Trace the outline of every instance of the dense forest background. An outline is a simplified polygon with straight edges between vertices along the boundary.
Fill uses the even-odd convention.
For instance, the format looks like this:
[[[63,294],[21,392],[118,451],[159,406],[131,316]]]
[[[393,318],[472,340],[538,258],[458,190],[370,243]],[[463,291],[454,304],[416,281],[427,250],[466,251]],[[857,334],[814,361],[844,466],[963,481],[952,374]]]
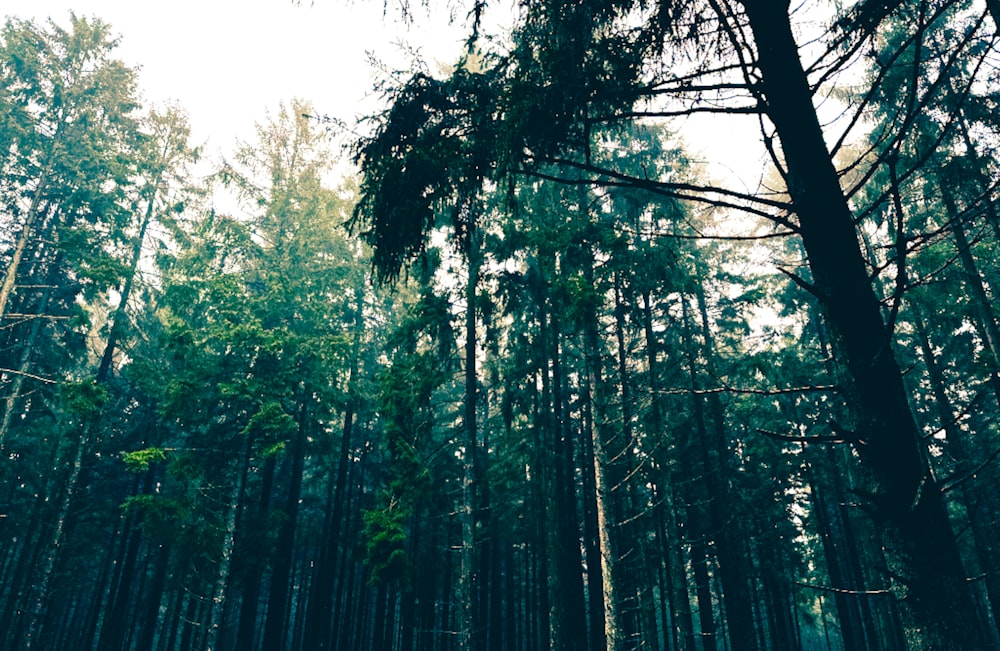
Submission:
[[[54,650],[680,650],[1000,649],[1000,329],[996,315],[1000,128],[997,1],[872,0],[794,5],[768,0],[524,0],[512,32],[491,34],[488,4],[469,5],[467,55],[449,65],[386,71],[378,87],[386,109],[355,127],[349,152],[331,144],[343,124],[302,100],[290,100],[260,120],[254,138],[209,161],[190,140],[183,108],[143,105],[136,71],[116,59],[113,29],[95,17],[36,22],[7,17],[0,41],[0,648]],[[769,158],[754,187],[712,178],[681,138],[696,118],[718,131],[753,128]],[[353,175],[331,182],[349,159]]]

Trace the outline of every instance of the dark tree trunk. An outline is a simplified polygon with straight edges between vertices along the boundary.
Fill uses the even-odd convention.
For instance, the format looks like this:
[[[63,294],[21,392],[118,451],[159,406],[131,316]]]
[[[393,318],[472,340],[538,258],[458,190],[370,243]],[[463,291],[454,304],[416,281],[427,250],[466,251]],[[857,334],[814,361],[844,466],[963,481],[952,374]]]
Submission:
[[[355,384],[360,365],[360,356],[364,325],[363,311],[364,303],[364,287],[356,287],[355,317],[350,368],[347,381],[348,395],[344,411],[340,442],[335,462],[336,473],[331,482],[327,511],[328,517],[324,524],[319,561],[311,591],[304,639],[307,647],[319,650],[331,648],[331,638],[335,641],[337,637],[334,631],[339,624],[338,616],[339,608],[334,608],[335,594],[342,581],[340,550],[343,542],[342,529],[347,501],[346,494],[357,401]]]
[[[621,558],[618,546],[618,523],[615,518],[613,487],[617,484],[612,478],[611,456],[607,447],[614,438],[607,425],[612,421],[609,414],[608,388],[604,378],[604,365],[596,306],[591,306],[590,313],[585,315],[583,324],[586,374],[593,400],[592,411],[594,423],[592,435],[593,459],[589,461],[594,467],[595,487],[604,606],[604,630],[608,651],[621,651],[625,646],[620,589],[620,568],[618,564]],[[595,287],[594,266],[590,263],[583,268],[585,280],[590,287]],[[587,258],[593,261],[593,252],[588,252]]]
[[[107,600],[99,645],[101,649],[113,650],[122,648],[130,618],[127,614],[134,600],[132,588],[136,575],[136,567],[142,535],[137,516],[130,515],[124,519],[121,536],[122,544],[122,553],[114,564],[115,570]],[[149,495],[153,488],[153,478],[157,468],[152,466],[146,470],[142,482],[140,494]]]
[[[460,508],[462,515],[462,570],[459,581],[461,598],[462,628],[463,646],[471,651],[481,651],[485,646],[483,623],[480,618],[480,605],[486,598],[483,590],[481,568],[477,562],[477,540],[481,524],[482,509],[479,500],[481,473],[479,458],[478,425],[477,418],[478,382],[476,357],[477,351],[477,293],[481,263],[480,234],[474,216],[471,216],[465,243],[468,272],[466,286],[464,385],[464,412],[463,417],[465,457],[464,461],[463,496],[465,502]]]
[[[994,510],[995,496],[990,492],[979,490],[962,482],[957,487],[958,500],[964,505],[969,521],[974,545],[994,622],[1000,622],[1000,575],[995,570],[999,558],[997,539],[990,516]],[[919,306],[915,305],[913,318],[916,334],[934,399],[934,405],[950,451],[957,462],[957,468],[954,472],[959,475],[970,472],[974,465],[973,456],[966,441],[966,433],[961,431],[955,420],[954,411],[946,391],[946,380],[935,356],[924,316]],[[993,645],[999,642],[994,636]]]
[[[237,648],[253,649],[259,626],[259,614],[261,583],[265,568],[265,560],[263,552],[253,554],[248,563],[249,567],[245,571],[236,640]],[[266,458],[262,474],[261,491],[257,509],[257,521],[260,526],[266,521],[270,512],[276,462],[275,456]],[[251,539],[248,545],[262,546],[260,539],[263,534],[257,527],[248,528],[241,525],[242,537]]]
[[[597,506],[596,499],[596,480],[592,463],[583,463],[581,467],[583,480],[584,504],[585,557],[587,565],[587,586],[590,629],[589,635],[591,651],[604,651],[606,647],[606,639],[604,633],[604,617],[603,580],[601,564]],[[582,399],[583,429],[582,433],[583,459],[594,459],[593,443],[594,429],[591,389],[588,384],[584,384]]]
[[[559,619],[557,648],[570,650],[587,648],[587,627],[581,624],[586,621],[586,606],[583,583],[581,557],[579,552],[581,536],[577,513],[577,488],[575,477],[577,466],[568,415],[566,389],[562,369],[560,336],[560,321],[554,313],[551,319],[548,347],[552,370],[553,432],[555,440],[555,488],[558,516],[556,537],[557,541],[555,559],[558,576],[559,596],[555,609]]]
[[[949,182],[939,182],[940,189],[964,276],[965,285],[971,295],[975,318],[973,322],[976,329],[984,343],[987,352],[986,359],[990,374],[990,384],[1000,405],[1000,331],[976,261],[972,253],[971,244],[966,233],[963,215],[959,213]]]
[[[666,614],[670,620],[670,637],[673,648],[694,651],[693,621],[681,546],[680,528],[674,494],[672,460],[668,455],[660,465],[658,478],[654,482],[657,519],[657,535],[661,552],[665,560],[661,590],[666,592]],[[650,401],[650,433],[657,439],[665,438],[659,381],[658,346],[654,329],[651,296],[648,290],[643,295],[643,328],[646,347]]]
[[[799,220],[800,232],[814,280],[815,288],[831,332],[836,356],[843,367],[842,390],[855,419],[852,435],[875,485],[871,508],[893,573],[905,588],[907,638],[930,649],[975,649],[983,646],[980,626],[942,494],[924,460],[919,431],[910,412],[902,378],[860,250],[853,219],[823,137],[789,21],[788,4],[759,0],[743,0],[758,53],[758,64],[767,101],[767,113],[777,129],[789,174],[789,191]]]
[[[858,592],[859,584],[851,575],[849,565],[843,558],[846,552],[843,548],[848,546],[850,534],[841,527],[835,527],[835,523],[839,525],[838,511],[830,502],[825,490],[815,478],[813,469],[809,465],[806,476],[813,502],[813,514],[816,520],[816,528],[822,545],[831,584],[837,590],[833,594],[836,606],[842,641],[845,651],[860,651],[876,648],[877,643],[867,641],[875,634],[866,623],[864,615],[865,605],[864,600],[869,597],[849,593],[853,591]]]
[[[277,538],[268,597],[268,608],[263,640],[263,648],[274,651],[286,648],[291,586],[290,581],[294,551],[295,531],[298,521],[299,505],[302,489],[306,438],[309,425],[308,391],[304,391],[305,395],[300,406],[298,427],[291,450],[292,462],[288,490],[283,517]]]
[[[169,546],[165,544],[160,546],[155,556],[155,567],[152,580],[146,592],[144,607],[138,621],[135,651],[152,651],[156,632],[161,619],[159,615],[161,600],[166,582],[169,562]],[[171,644],[165,648],[172,648]]]
[[[551,606],[559,600],[558,579],[550,568],[550,560],[555,558],[555,537],[551,523],[558,522],[558,506],[554,497],[554,434],[551,383],[547,345],[549,337],[548,312],[543,294],[539,299],[538,312],[539,331],[536,352],[539,366],[536,372],[540,375],[541,392],[536,392],[534,404],[534,414],[533,466],[535,471],[534,494],[536,503],[535,516],[540,519],[533,523],[536,556],[535,603],[532,609],[536,623],[534,639],[542,648],[550,647],[558,633],[552,629],[560,623],[558,617],[553,620]]]
[[[718,392],[710,392],[707,399],[711,421],[707,425],[702,417],[698,420],[699,433],[704,435],[702,441],[705,470],[715,478],[708,485],[711,521],[718,547],[720,577],[722,585],[729,639],[732,647],[739,650],[751,650],[756,648],[755,620],[749,586],[751,562],[744,550],[740,519],[727,510],[737,507],[738,499],[731,487],[730,476],[734,461],[730,452],[725,427],[723,407]],[[698,283],[695,290],[700,319],[706,367],[710,379],[719,377],[715,366],[715,347],[708,316],[704,287]]]

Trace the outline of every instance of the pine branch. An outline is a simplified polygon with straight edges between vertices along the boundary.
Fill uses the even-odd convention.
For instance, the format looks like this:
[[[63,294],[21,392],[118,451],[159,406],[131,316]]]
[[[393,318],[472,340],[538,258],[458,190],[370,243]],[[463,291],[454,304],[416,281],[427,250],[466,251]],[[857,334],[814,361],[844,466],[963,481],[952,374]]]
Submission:
[[[7,368],[0,368],[0,374],[8,374],[6,373],[17,375],[47,384],[58,384],[57,380],[43,377],[29,373]]]
[[[807,281],[796,274],[780,266],[777,266],[778,271],[790,278],[795,284],[818,299],[822,299],[815,285]]]
[[[795,582],[795,585],[803,587],[832,593],[865,596],[875,596],[892,595],[892,589],[862,590],[858,590],[817,585],[803,582]]]
[[[777,440],[785,442],[808,443],[833,444],[839,444],[852,442],[852,440],[846,437],[838,435],[801,435],[783,434],[760,428],[755,428],[756,432]]]
[[[768,397],[780,395],[796,394],[812,392],[832,392],[837,390],[836,385],[813,385],[815,386],[766,389],[758,389],[738,388],[725,386],[704,389],[684,388],[659,389],[656,393],[660,395],[708,395],[715,394],[756,395]]]
[[[986,460],[974,468],[962,473],[957,473],[940,481],[939,485],[941,493],[947,493],[966,481],[973,478],[996,460],[1000,453],[1000,448],[996,448],[989,456]]]

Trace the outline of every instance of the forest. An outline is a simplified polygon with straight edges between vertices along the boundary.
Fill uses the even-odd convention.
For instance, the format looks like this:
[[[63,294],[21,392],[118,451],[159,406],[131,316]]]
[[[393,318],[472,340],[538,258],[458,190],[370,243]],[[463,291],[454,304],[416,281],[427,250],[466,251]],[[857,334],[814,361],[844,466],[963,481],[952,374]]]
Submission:
[[[793,3],[761,0],[519,0],[503,30],[490,17],[501,5],[455,1],[448,8],[468,26],[463,57],[384,71],[375,86],[383,108],[354,126],[303,99],[277,98],[249,140],[211,158],[192,139],[184,107],[144,102],[139,71],[118,59],[115,29],[97,17],[4,18],[0,42],[0,650],[687,651],[975,650],[1000,648],[1000,273],[999,0],[860,0]],[[750,183],[719,172],[732,150],[709,162],[689,147],[695,127],[750,137],[766,158]]]

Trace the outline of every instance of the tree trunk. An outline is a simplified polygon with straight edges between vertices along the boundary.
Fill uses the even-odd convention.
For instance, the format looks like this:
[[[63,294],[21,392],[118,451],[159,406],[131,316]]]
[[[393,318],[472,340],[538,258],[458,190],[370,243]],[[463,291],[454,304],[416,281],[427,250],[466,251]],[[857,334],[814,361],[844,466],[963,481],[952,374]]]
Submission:
[[[992,492],[978,491],[967,486],[964,482],[957,487],[959,501],[964,505],[970,524],[974,546],[978,557],[994,621],[1000,622],[1000,575],[995,570],[999,558],[996,537],[990,517],[984,518],[982,513],[992,514],[995,497]],[[930,384],[940,425],[945,433],[946,440],[952,455],[957,461],[955,473],[959,474],[971,471],[975,460],[965,441],[966,434],[960,430],[955,420],[954,413],[946,391],[946,380],[935,358],[924,316],[916,304],[913,308],[915,331]],[[994,638],[994,644],[1000,642]],[[974,498],[973,492],[979,493]]]
[[[310,418],[308,406],[309,393],[307,389],[300,405],[298,427],[291,450],[292,464],[287,497],[283,517],[276,542],[269,593],[267,615],[263,641],[263,648],[273,651],[287,648],[286,640],[290,593],[293,587],[290,581],[294,551],[295,531],[298,521],[299,506],[302,490],[306,435]]]
[[[38,314],[31,326],[27,339],[24,343],[19,361],[9,393],[5,399],[4,413],[0,421],[0,445],[1,447],[10,429],[17,402],[21,395],[24,381],[28,374],[29,363],[37,341],[40,334],[43,321],[42,315],[47,308],[51,296],[52,288],[47,288],[44,292],[38,308]]]
[[[715,651],[718,647],[716,626],[709,568],[711,563],[708,544],[710,534],[712,530],[709,504],[713,498],[708,488],[710,484],[705,418],[703,402],[698,394],[700,383],[698,377],[694,336],[686,297],[681,296],[682,322],[691,392],[690,396],[694,435],[688,433],[685,437],[685,457],[690,459],[689,468],[687,502],[688,506],[687,521],[689,528],[687,535],[691,542],[691,561],[698,611],[700,634],[704,651]]]
[[[103,383],[110,373],[115,351],[127,318],[127,306],[135,283],[146,233],[154,214],[155,199],[160,185],[160,175],[154,182],[145,213],[140,224],[140,228],[132,248],[129,272],[125,280],[118,305],[112,318],[108,337],[98,369],[95,380],[99,383]]]
[[[45,644],[42,627],[47,615],[51,596],[50,589],[60,551],[63,544],[66,524],[69,517],[77,483],[82,468],[84,451],[89,444],[90,432],[90,424],[85,424],[79,437],[74,443],[72,460],[51,536],[42,546],[46,550],[33,591],[33,597],[29,603],[32,610],[26,633],[21,645],[22,651],[29,651],[36,643]]]
[[[226,596],[230,581],[238,516],[246,486],[251,450],[251,442],[248,436],[237,476],[228,501],[223,529],[223,537],[211,599],[209,617],[205,627],[205,651],[217,651],[223,630]]]
[[[579,625],[586,620],[586,612],[580,551],[580,529],[577,512],[576,462],[567,405],[568,399],[561,359],[561,322],[554,310],[550,322],[547,346],[551,360],[552,378],[552,412],[555,417],[552,425],[555,448],[555,467],[554,488],[557,517],[556,526],[556,542],[554,558],[558,580],[558,595],[554,608],[558,622],[556,629],[558,637],[554,648],[571,650],[585,648],[587,644],[587,627]]]
[[[160,605],[166,582],[170,556],[170,548],[167,543],[159,546],[155,556],[155,563],[153,576],[149,587],[146,591],[145,602],[142,612],[138,619],[138,629],[135,636],[136,640],[135,651],[152,651],[156,632],[161,622],[160,617]],[[164,647],[170,649],[172,645]]]
[[[24,253],[31,238],[33,229],[41,208],[42,197],[47,185],[56,158],[55,151],[55,144],[53,144],[39,178],[20,233],[18,237],[0,289],[0,320],[7,315],[7,306],[14,287]],[[57,140],[61,131],[61,123],[53,137]]]
[[[657,536],[660,542],[660,548],[666,560],[663,585],[661,589],[666,590],[673,648],[694,651],[693,623],[685,568],[682,555],[676,503],[674,492],[670,457],[660,464],[658,481],[653,483],[659,493],[654,495],[658,516]],[[665,438],[667,434],[664,430],[659,383],[659,371],[657,339],[654,329],[650,291],[643,291],[643,328],[647,358],[650,405],[651,435],[657,439]]]
[[[259,629],[259,612],[261,585],[265,567],[264,553],[250,554],[244,573],[242,596],[238,621],[236,642],[237,648],[254,648],[255,638]],[[270,503],[273,490],[276,460],[273,455],[265,460],[262,474],[260,495],[257,507],[256,522],[263,524],[267,521],[271,508]],[[256,545],[263,546],[264,530],[246,530],[241,526],[243,540],[248,542],[247,546]]]
[[[789,21],[788,4],[759,0],[743,0],[758,53],[757,63],[762,76],[768,114],[778,132],[789,174],[789,190],[799,221],[799,229],[815,282],[815,289],[833,336],[835,353],[843,368],[842,390],[855,419],[852,435],[875,485],[872,508],[885,550],[907,608],[907,637],[927,649],[975,649],[983,646],[979,623],[941,491],[924,461],[919,430],[910,412],[901,375],[859,247],[854,222],[823,137]]]
[[[593,441],[596,436],[593,411],[593,400],[591,387],[586,382],[582,389],[582,421],[583,450],[581,468],[583,484],[585,548],[585,558],[587,565],[587,576],[588,608],[590,627],[590,651],[606,651],[606,642],[604,631],[604,623],[605,619],[601,559],[600,534],[596,493],[596,481],[594,464],[585,461],[594,459]]]
[[[751,561],[742,551],[744,538],[740,520],[725,509],[737,507],[739,500],[731,488],[730,475],[733,462],[725,429],[723,408],[718,392],[711,392],[707,398],[711,423],[705,432],[708,437],[703,441],[706,467],[706,472],[719,475],[709,486],[711,520],[718,547],[720,577],[723,587],[723,593],[730,644],[736,649],[756,649],[755,621],[749,587]],[[715,346],[708,315],[704,286],[697,282],[695,290],[701,324],[706,370],[710,378],[718,377],[715,361]],[[699,275],[704,277],[704,272],[699,271]],[[704,427],[703,420],[699,427]]]
[[[609,455],[605,445],[609,438],[606,423],[611,422],[604,408],[606,401],[602,395],[605,385],[603,374],[600,340],[598,330],[597,314],[589,314],[585,319],[586,370],[589,382],[594,391],[594,414],[595,426],[592,433],[593,460],[604,605],[604,625],[608,651],[623,651],[627,640],[623,637],[622,618],[617,580],[619,556],[616,545],[616,525],[614,519],[612,484],[608,475]],[[593,287],[592,268],[588,267],[590,283]]]
[[[327,510],[328,518],[324,524],[321,551],[308,609],[305,637],[306,647],[320,650],[330,648],[332,636],[336,641],[334,630],[338,626],[334,604],[339,566],[338,557],[342,540],[341,531],[346,509],[346,493],[355,414],[357,408],[356,381],[360,365],[361,344],[364,333],[364,283],[356,288],[355,317],[350,365],[347,382],[347,396],[336,462],[336,476],[332,478]]]
[[[99,648],[110,650],[123,648],[126,637],[126,630],[131,619],[127,614],[134,600],[132,587],[136,577],[136,568],[142,536],[141,523],[138,517],[130,514],[123,519],[121,531],[122,549],[114,563],[115,571],[107,599],[104,617],[104,624],[99,639]],[[149,495],[153,489],[153,478],[157,471],[154,465],[145,471],[141,486],[137,492],[134,488],[131,492],[138,495]]]
[[[975,318],[974,324],[983,341],[988,352],[986,361],[990,372],[990,383],[1000,404],[1000,331],[978,267],[972,253],[971,244],[968,239],[963,221],[955,202],[953,191],[947,182],[939,182],[939,186],[951,226],[951,230],[965,278],[965,284],[971,295]]]
[[[480,611],[479,602],[483,599],[480,568],[476,562],[477,537],[481,516],[478,498],[480,475],[477,418],[478,381],[476,360],[477,348],[477,294],[481,256],[479,240],[481,236],[474,217],[470,217],[466,239],[466,260],[468,273],[465,292],[466,304],[465,324],[464,405],[463,423],[465,438],[463,493],[464,504],[460,507],[462,532],[462,565],[459,580],[461,623],[461,647],[473,651],[481,651],[484,647],[481,626],[478,616]]]

